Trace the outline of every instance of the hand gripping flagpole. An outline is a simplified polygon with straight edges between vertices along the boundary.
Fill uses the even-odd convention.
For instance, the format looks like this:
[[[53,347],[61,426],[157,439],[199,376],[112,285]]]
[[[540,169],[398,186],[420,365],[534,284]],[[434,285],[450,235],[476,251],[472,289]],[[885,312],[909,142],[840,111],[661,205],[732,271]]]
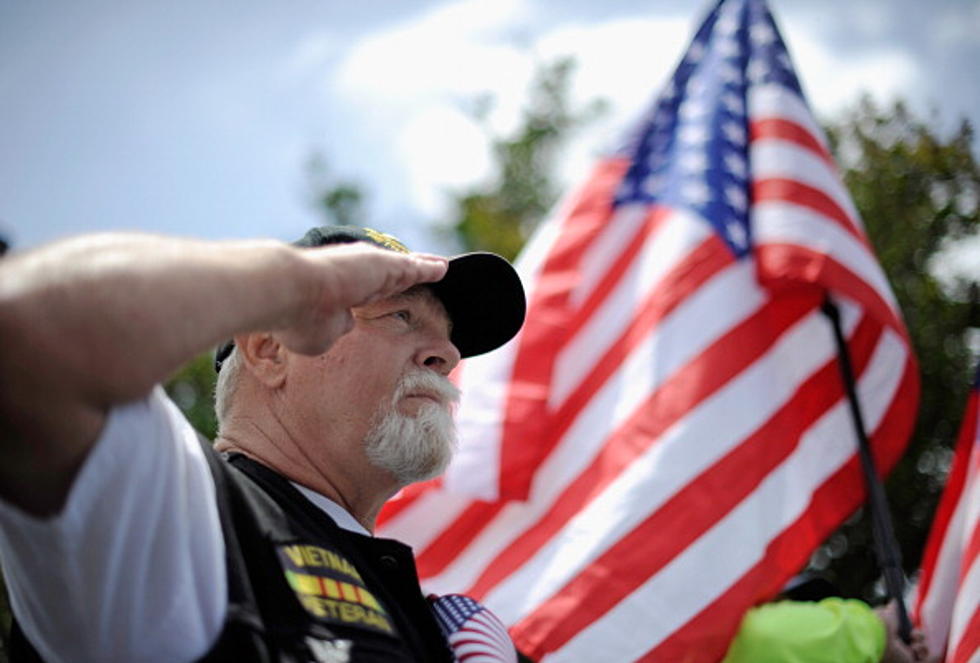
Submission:
[[[872,530],[877,560],[883,574],[888,596],[896,601],[897,606],[899,635],[907,645],[911,639],[911,624],[903,597],[905,581],[901,563],[901,553],[897,543],[883,485],[876,471],[856,390],[853,369],[848,346],[845,341],[840,321],[840,313],[836,304],[827,295],[822,306],[822,311],[830,320],[838,350],[838,363],[848,399],[853,422],[858,441],[859,455],[866,485],[871,515]]]

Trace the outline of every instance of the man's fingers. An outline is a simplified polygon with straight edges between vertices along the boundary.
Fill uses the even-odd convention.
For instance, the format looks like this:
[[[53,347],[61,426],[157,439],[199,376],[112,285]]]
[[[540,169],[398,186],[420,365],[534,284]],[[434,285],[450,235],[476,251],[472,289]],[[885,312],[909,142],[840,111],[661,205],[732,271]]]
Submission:
[[[418,284],[437,281],[444,277],[449,261],[443,257],[426,254],[404,254],[361,243],[329,246],[300,252],[312,263],[318,285],[315,290],[317,299],[291,324],[285,337],[287,347],[303,354],[320,354],[353,326],[350,309],[400,293]]]

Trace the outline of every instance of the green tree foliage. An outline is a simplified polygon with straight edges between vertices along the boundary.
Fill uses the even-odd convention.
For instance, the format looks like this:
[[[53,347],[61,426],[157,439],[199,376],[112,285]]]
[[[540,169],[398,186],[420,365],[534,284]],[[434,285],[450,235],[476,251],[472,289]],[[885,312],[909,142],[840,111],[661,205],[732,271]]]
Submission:
[[[889,477],[886,486],[906,571],[917,569],[939,495],[943,487],[974,367],[968,340],[968,329],[979,324],[972,284],[961,279],[944,287],[932,273],[949,245],[975,234],[980,226],[980,169],[973,153],[973,130],[965,123],[949,136],[944,138],[899,103],[882,110],[866,98],[827,130],[845,181],[901,307],[919,360],[922,389],[917,424],[906,454]],[[847,594],[872,599],[880,592],[867,512],[862,511],[829,540],[814,559],[819,567],[832,560],[828,571]]]
[[[580,109],[573,109],[569,100],[569,90],[574,64],[571,59],[565,58],[540,67],[530,91],[521,126],[512,137],[491,139],[492,160],[496,171],[490,184],[475,186],[452,197],[452,225],[462,245],[468,249],[492,251],[511,259],[515,257],[536,225],[556,202],[560,192],[554,177],[554,162],[564,144],[575,129],[595,118],[604,108],[602,101],[594,101]],[[478,119],[484,119],[490,106],[486,105],[476,113]]]
[[[217,431],[217,422],[214,411],[213,393],[217,375],[214,369],[214,357],[212,351],[200,355],[189,362],[168,381],[165,388],[171,399],[175,402],[195,428],[209,439],[214,439]]]
[[[361,184],[351,180],[338,180],[330,171],[326,158],[319,152],[314,152],[308,163],[307,170],[313,195],[314,208],[326,217],[327,224],[364,226],[365,213],[364,208],[366,196]]]

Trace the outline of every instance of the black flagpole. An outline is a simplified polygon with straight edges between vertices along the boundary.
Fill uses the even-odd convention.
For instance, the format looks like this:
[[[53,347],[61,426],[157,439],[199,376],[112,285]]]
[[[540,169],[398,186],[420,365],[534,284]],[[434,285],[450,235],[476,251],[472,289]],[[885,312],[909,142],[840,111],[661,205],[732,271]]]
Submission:
[[[899,635],[907,645],[911,640],[911,624],[903,597],[905,581],[901,563],[901,554],[897,543],[883,486],[875,468],[857,395],[849,350],[842,331],[838,306],[827,296],[821,309],[831,322],[838,350],[838,362],[849,402],[852,419],[858,440],[859,455],[866,485],[871,516],[872,530],[877,560],[883,572],[887,594],[897,602],[899,625]]]

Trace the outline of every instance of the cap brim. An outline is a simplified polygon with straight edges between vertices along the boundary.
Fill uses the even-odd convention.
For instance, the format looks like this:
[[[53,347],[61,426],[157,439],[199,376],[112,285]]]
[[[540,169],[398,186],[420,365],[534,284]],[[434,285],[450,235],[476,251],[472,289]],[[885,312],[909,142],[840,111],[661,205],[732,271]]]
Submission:
[[[524,290],[517,272],[507,260],[493,253],[478,252],[460,255],[450,259],[447,273],[442,280],[428,285],[445,307],[453,324],[451,339],[463,358],[479,355],[500,347],[516,335],[524,322],[526,307]]]

